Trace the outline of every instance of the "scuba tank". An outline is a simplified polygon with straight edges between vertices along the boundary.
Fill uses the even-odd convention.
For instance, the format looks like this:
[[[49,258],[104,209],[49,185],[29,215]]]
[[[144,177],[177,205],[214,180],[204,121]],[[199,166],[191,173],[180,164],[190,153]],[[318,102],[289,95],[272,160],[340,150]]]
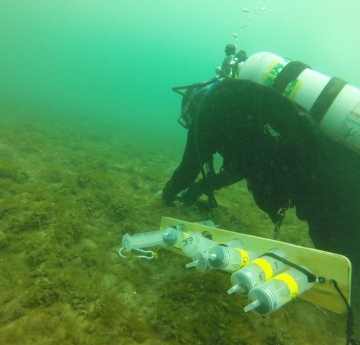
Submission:
[[[344,80],[336,77],[331,78],[313,70],[307,65],[301,62],[287,59],[268,52],[261,52],[250,56],[247,59],[239,68],[239,79],[244,79],[251,80],[257,83],[274,87],[285,96],[293,100],[307,110],[318,123],[323,133],[337,142],[360,154],[360,90],[347,84]]]

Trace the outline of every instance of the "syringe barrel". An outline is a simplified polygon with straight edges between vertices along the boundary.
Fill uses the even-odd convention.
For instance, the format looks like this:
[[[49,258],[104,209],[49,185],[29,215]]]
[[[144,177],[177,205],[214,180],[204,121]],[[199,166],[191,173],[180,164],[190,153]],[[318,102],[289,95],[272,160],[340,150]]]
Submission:
[[[199,272],[204,272],[212,268],[209,263],[210,259],[206,258],[206,254],[208,254],[210,249],[208,250],[202,250],[198,251],[194,254],[193,259],[194,263],[196,261],[197,263],[195,267]],[[238,239],[233,240],[225,243],[220,246],[225,246],[225,248],[230,247],[242,249],[246,247],[245,246],[242,240]]]
[[[162,245],[163,243],[163,230],[156,230],[158,231],[153,231],[142,233],[136,234],[132,236],[128,234],[124,235],[122,239],[122,244],[123,252],[130,252],[132,248],[138,248],[138,249],[156,246]]]
[[[232,240],[224,243],[221,245],[228,247],[241,249],[245,249],[245,245],[244,242],[240,239],[234,239]]]
[[[264,254],[260,257],[252,262],[256,264],[261,267],[263,272],[263,276],[261,278],[265,281],[270,279],[274,276],[283,271],[287,268],[287,265],[283,262],[278,259],[271,256],[268,256],[267,253]],[[273,248],[267,252],[273,254],[274,254],[281,258],[286,260],[287,258],[286,253],[282,250],[278,248]]]
[[[232,274],[231,278],[231,282],[232,286],[237,285],[242,287],[236,291],[239,294],[246,296],[249,292],[252,289],[270,279],[275,275],[283,271],[287,268],[287,265],[275,258],[268,256],[266,254],[251,262],[250,264]],[[286,259],[286,256],[285,252],[277,248],[272,248],[269,252],[277,255],[282,258]]]
[[[188,256],[191,257],[198,251],[204,250],[212,247],[216,245],[217,245],[217,243],[204,237],[201,233],[197,232],[196,233],[192,232],[184,232],[182,241],[181,246],[182,251]]]
[[[209,265],[213,268],[217,269],[221,269],[229,272],[233,272],[245,266],[255,259],[258,255],[254,252],[245,250],[240,248],[236,248],[226,247],[220,245],[216,245],[209,250],[209,254],[213,254],[214,259],[210,258],[208,259]]]
[[[295,268],[291,268],[282,273],[275,276],[271,279],[263,284],[256,287],[250,291],[248,297],[250,302],[259,301],[259,305],[254,309],[259,313],[263,315],[269,314],[278,309],[293,299],[313,287],[313,283],[309,283],[307,275]],[[307,267],[303,266],[299,266],[301,267],[309,271]]]

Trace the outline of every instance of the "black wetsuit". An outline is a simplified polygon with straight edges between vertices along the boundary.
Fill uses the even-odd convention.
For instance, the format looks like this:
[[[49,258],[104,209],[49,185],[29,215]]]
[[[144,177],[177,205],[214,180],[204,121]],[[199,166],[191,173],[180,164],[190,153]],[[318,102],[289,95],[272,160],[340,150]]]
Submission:
[[[298,109],[294,103],[283,96],[274,89],[244,80],[225,79],[209,96],[204,98],[196,118],[192,123],[189,129],[187,143],[181,164],[176,170],[164,190],[165,197],[169,200],[182,190],[190,186],[196,179],[200,171],[199,156],[202,163],[211,160],[213,154],[217,152],[224,158],[221,173],[211,178],[211,189],[218,189],[246,178],[253,193],[255,199],[260,208],[269,213],[275,212],[290,199],[294,202],[303,198],[312,174],[313,167],[316,165],[317,155],[313,148],[317,146],[319,136],[315,126],[308,114],[304,113]]]
[[[257,205],[271,216],[290,200],[299,218],[308,221],[310,235],[316,248],[342,254],[350,258],[355,269],[354,274],[355,288],[353,296],[360,301],[360,287],[356,286],[360,276],[360,196],[360,156],[322,137],[318,129],[307,113],[300,109],[295,103],[281,95],[275,89],[244,80],[226,79],[209,95],[204,97],[198,112],[189,129],[186,148],[181,163],[164,189],[163,194],[165,201],[172,201],[180,191],[192,186],[200,171],[199,158],[203,164],[210,160],[216,151],[223,157],[223,168],[221,172],[210,179],[210,189],[215,190],[246,178]]]

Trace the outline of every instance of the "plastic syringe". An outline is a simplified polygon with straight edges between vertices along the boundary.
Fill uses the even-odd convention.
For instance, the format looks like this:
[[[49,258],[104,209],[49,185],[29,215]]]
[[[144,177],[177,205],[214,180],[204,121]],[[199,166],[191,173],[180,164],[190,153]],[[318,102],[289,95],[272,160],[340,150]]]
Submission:
[[[212,268],[209,263],[209,261],[207,257],[208,254],[210,249],[206,250],[201,250],[196,252],[193,257],[193,261],[192,262],[185,265],[186,268],[194,267],[200,272],[204,272]],[[227,247],[234,248],[245,248],[245,246],[242,240],[238,239],[233,240],[220,245],[221,246],[227,248]]]
[[[233,272],[247,265],[259,256],[256,252],[244,250],[244,245],[239,248],[226,247],[221,245],[217,245],[209,249],[205,256],[208,260],[209,265],[213,268],[218,269],[225,270],[223,271]]]
[[[273,257],[272,257],[265,254],[251,262],[249,265],[239,270],[232,274],[231,278],[231,282],[232,286],[227,292],[229,294],[236,292],[239,294],[246,296],[249,292],[252,289],[270,279],[275,275],[285,270],[288,266],[284,263]],[[286,259],[286,255],[284,251],[278,248],[274,248],[267,252],[272,253],[282,258]]]
[[[248,297],[250,302],[244,309],[245,312],[255,310],[262,315],[267,315],[278,309],[296,297],[313,287],[313,283],[308,281],[308,276],[302,272],[295,268],[291,268],[286,271],[274,277],[268,281],[250,290]],[[299,266],[302,268],[310,272],[306,266]]]
[[[163,245],[176,245],[177,242],[181,242],[182,236],[182,229],[181,225],[176,227],[168,227],[163,230],[158,230],[136,234],[131,236],[129,234],[125,234],[122,239],[122,251],[126,253],[131,251],[134,248],[138,249],[151,247]]]
[[[183,232],[183,237],[181,245],[182,252],[183,251],[187,256],[192,257],[198,251],[204,250],[219,244],[205,237],[199,232],[192,232],[188,231],[190,232]]]
[[[129,252],[134,248],[140,249],[149,247],[158,246],[163,244],[163,230],[156,230],[158,231],[153,231],[142,233],[137,234],[130,236],[129,234],[125,234],[122,238],[122,247],[124,253]]]

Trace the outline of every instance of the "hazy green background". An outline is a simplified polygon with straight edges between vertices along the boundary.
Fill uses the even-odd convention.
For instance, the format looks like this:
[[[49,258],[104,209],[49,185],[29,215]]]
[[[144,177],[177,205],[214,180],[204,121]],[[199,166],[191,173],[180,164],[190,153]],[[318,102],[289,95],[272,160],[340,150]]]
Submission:
[[[134,130],[143,124],[170,134],[181,133],[175,121],[179,112],[180,97],[171,92],[171,87],[208,79],[214,75],[214,69],[222,62],[224,46],[228,43],[235,43],[250,54],[261,51],[268,51],[310,64],[316,70],[330,76],[339,76],[356,86],[360,86],[359,60],[360,52],[358,19],[360,11],[360,0],[277,0],[224,0],[220,1],[198,0],[134,0],[0,0],[0,107],[4,110],[46,111],[51,116],[73,116],[108,119],[113,122],[130,124]],[[261,7],[267,7],[266,11],[257,11],[257,18],[247,18]],[[234,32],[240,34],[237,41],[230,35]],[[249,8],[249,13],[242,12],[243,7]]]
[[[245,301],[230,301],[224,293],[229,282],[228,277],[219,271],[205,277],[184,268],[185,259],[166,251],[159,251],[159,260],[151,262],[132,259],[121,261],[117,254],[123,235],[158,229],[160,218],[165,215],[186,221],[205,220],[208,216],[194,208],[180,205],[169,210],[155,194],[164,187],[180,160],[187,132],[176,123],[181,97],[171,91],[171,87],[200,81],[213,77],[215,68],[222,63],[226,43],[234,43],[251,54],[261,51],[268,51],[310,64],[314,69],[331,76],[339,76],[360,87],[359,60],[360,55],[359,32],[360,0],[277,0],[34,0],[0,0],[0,273],[0,344],[135,344],[175,344],[284,343],[344,344],[345,317],[327,315],[312,305],[298,302],[290,305],[286,311],[272,314],[265,323],[255,314],[238,314]],[[211,217],[222,228],[268,238],[272,237],[273,226],[265,213],[257,209],[244,181],[218,193],[219,207]],[[288,210],[279,240],[311,247],[306,224],[295,219],[294,211]],[[240,35],[237,41],[231,36],[232,32]],[[241,324],[241,333],[236,327]]]

